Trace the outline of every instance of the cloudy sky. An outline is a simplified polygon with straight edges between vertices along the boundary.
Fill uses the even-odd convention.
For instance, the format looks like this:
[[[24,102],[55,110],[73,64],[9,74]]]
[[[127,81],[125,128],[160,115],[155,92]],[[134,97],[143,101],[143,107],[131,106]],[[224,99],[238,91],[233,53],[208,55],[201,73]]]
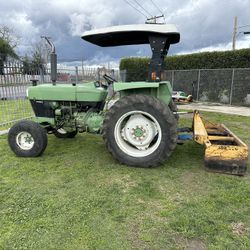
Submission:
[[[160,14],[158,9],[153,3],[157,5],[165,15],[166,22],[176,24],[181,34],[181,42],[171,47],[171,54],[189,53],[193,52],[231,49],[231,45],[234,16],[238,16],[238,26],[250,25],[250,0],[152,0],[43,0],[9,0],[7,1],[1,0],[0,11],[0,25],[6,25],[13,29],[21,38],[18,52],[23,55],[30,52],[32,44],[40,40],[40,35],[47,35],[53,38],[57,51],[59,61],[78,61],[83,59],[86,64],[100,64],[110,61],[114,61],[118,62],[121,57],[128,56],[146,56],[150,55],[150,51],[146,45],[134,46],[127,46],[111,48],[101,48],[83,41],[80,37],[83,32],[90,29],[105,27],[115,25],[145,23],[145,17],[130,6],[126,1],[128,1],[147,15],[156,15]],[[250,48],[250,35],[242,35],[240,32],[237,38],[237,48]],[[250,27],[240,29],[239,31],[250,31]],[[148,14],[136,4],[141,4],[143,8],[147,10]]]

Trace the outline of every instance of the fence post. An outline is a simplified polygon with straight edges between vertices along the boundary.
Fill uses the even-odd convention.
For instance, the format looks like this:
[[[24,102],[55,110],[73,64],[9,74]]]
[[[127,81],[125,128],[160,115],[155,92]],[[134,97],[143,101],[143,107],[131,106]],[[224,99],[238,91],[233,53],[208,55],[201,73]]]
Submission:
[[[197,96],[196,101],[199,101],[199,93],[200,83],[200,79],[201,71],[199,68],[198,73],[197,86]]]
[[[115,72],[114,69],[112,69],[110,70],[111,76],[114,80],[115,76]]]
[[[40,75],[40,82],[43,83],[44,83],[44,69],[41,67],[39,67]]]
[[[76,84],[78,84],[78,66],[75,66],[75,70],[76,78]]]
[[[229,104],[232,105],[232,101],[233,91],[234,81],[235,69],[233,69],[232,72],[232,78],[230,90],[230,95]]]
[[[99,83],[100,81],[100,68],[98,66],[97,71],[97,77]]]
[[[172,70],[171,79],[172,77],[171,82],[172,86],[172,90],[174,90],[173,86],[174,88],[174,70]]]

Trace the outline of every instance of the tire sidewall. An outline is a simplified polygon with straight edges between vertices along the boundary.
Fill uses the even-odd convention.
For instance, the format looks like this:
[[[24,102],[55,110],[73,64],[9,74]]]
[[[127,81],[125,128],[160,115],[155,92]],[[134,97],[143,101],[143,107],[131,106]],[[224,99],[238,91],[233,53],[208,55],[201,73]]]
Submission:
[[[8,134],[8,139],[9,145],[10,147],[17,156],[28,157],[34,157],[38,156],[43,153],[43,152],[47,145],[47,136],[45,131],[40,125],[33,122],[25,121],[26,122],[21,122],[14,125],[10,130]],[[34,140],[34,144],[32,148],[29,150],[24,150],[19,147],[16,141],[17,135],[22,132],[27,132],[32,136]]]
[[[163,153],[163,151],[168,150],[169,144],[169,139],[171,138],[170,134],[171,132],[168,128],[168,121],[156,107],[150,105],[135,101],[135,102],[125,107],[124,106],[119,109],[119,112],[115,112],[108,124],[107,137],[114,143],[110,143],[110,146],[117,156],[117,158],[124,159],[127,164],[134,166],[138,165],[143,167],[143,163],[152,162],[156,159],[160,158]],[[119,147],[116,141],[114,132],[116,124],[121,116],[131,111],[136,111],[142,111],[147,113],[154,117],[158,122],[161,129],[162,134],[162,138],[160,143],[156,150],[149,155],[142,157],[134,157],[127,154]]]

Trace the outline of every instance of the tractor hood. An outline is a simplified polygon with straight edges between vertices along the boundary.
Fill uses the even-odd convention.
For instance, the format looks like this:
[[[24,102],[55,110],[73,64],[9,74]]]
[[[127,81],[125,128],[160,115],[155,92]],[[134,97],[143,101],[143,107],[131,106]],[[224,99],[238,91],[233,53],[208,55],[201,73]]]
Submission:
[[[36,86],[32,86],[28,88],[27,95],[30,100],[37,100],[60,101],[82,101],[99,102],[104,100],[107,94],[107,91],[102,88],[96,88],[94,83],[86,83],[84,84],[76,84],[78,85],[74,86],[71,84],[58,84],[54,85],[50,84],[43,84]]]

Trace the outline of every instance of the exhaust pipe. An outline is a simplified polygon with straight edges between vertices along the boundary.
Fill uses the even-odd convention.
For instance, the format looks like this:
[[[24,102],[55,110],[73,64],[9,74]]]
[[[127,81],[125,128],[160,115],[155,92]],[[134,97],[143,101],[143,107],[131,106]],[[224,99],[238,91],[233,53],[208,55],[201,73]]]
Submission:
[[[40,37],[43,38],[44,38],[50,46],[51,48],[50,60],[51,66],[51,80],[54,86],[56,84],[57,76],[57,55],[55,51],[55,47],[53,43],[49,40],[51,38],[44,36]]]

